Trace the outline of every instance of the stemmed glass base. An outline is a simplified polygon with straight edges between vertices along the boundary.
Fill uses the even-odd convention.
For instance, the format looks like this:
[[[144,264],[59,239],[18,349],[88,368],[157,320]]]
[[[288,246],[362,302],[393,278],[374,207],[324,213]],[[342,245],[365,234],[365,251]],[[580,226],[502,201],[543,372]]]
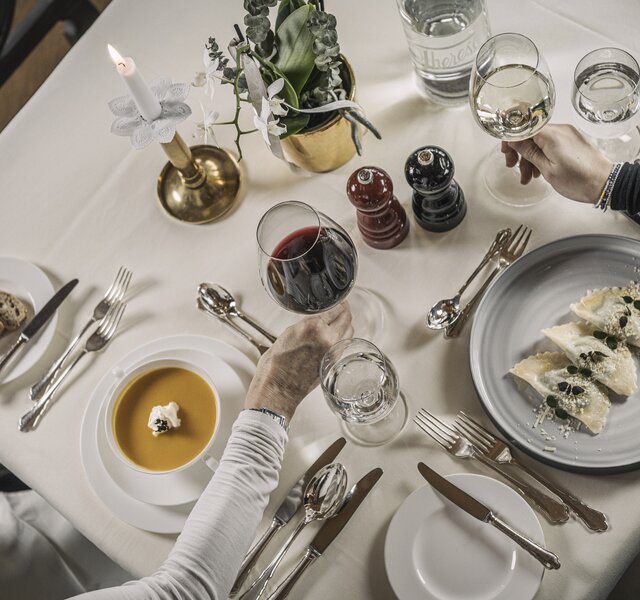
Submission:
[[[485,159],[483,167],[483,180],[490,194],[497,200],[506,205],[513,207],[525,207],[537,204],[549,196],[551,189],[549,185],[542,177],[534,178],[526,185],[522,185],[520,181],[520,172],[519,165],[509,169],[505,164],[505,156],[501,151],[500,146],[496,146]]]
[[[389,413],[376,422],[370,423],[353,423],[340,420],[344,434],[355,443],[364,446],[377,446],[389,443],[399,435],[406,425],[408,418],[408,409],[404,395],[400,392],[394,406]]]
[[[633,162],[640,157],[640,128],[634,127],[628,132],[618,137],[610,138],[598,138],[587,135],[595,146],[608,158],[614,162]]]
[[[384,329],[384,308],[381,300],[375,293],[365,288],[355,285],[351,290],[347,297],[347,301],[350,307],[352,315],[352,323],[354,330],[354,337],[362,338],[377,342],[380,340]]]

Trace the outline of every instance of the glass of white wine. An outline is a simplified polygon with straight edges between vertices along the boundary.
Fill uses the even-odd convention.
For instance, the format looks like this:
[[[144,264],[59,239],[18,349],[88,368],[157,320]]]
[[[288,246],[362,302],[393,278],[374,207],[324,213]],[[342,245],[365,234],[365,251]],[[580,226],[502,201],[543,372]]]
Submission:
[[[546,61],[532,41],[523,35],[512,33],[504,33],[490,38],[477,53],[470,82],[470,102],[473,114],[479,126],[492,136],[504,141],[520,141],[533,137],[550,119],[555,103],[555,89]],[[518,168],[509,169],[505,165],[505,159],[498,146],[489,155],[484,168],[484,181],[491,194],[498,200],[510,206],[531,206],[548,196],[549,188],[542,178],[533,179],[527,186],[520,185],[520,173]]]
[[[580,127],[612,161],[631,162],[640,155],[640,134],[637,117],[640,106],[640,68],[637,61],[628,53],[618,48],[600,48],[589,53],[580,60],[575,70],[572,100],[574,108],[584,120]]]

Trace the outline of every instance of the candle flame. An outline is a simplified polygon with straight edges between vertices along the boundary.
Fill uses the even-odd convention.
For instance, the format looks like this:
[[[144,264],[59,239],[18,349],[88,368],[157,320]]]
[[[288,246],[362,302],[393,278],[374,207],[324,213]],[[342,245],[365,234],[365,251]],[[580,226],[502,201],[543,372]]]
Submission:
[[[112,45],[108,44],[107,43],[107,47],[110,55],[114,63],[124,66],[126,66],[125,63],[124,59],[120,54]]]

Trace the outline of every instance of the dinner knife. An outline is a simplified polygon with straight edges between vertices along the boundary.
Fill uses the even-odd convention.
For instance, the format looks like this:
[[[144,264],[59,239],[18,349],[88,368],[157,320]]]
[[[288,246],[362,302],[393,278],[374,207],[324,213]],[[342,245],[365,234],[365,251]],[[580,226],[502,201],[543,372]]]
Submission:
[[[230,598],[236,596],[240,590],[248,574],[260,555],[275,533],[287,524],[302,504],[304,491],[311,478],[323,467],[333,462],[347,442],[342,436],[334,442],[307,470],[298,480],[289,491],[287,495],[278,508],[269,528],[247,553],[240,567],[239,573],[229,594]]]
[[[16,341],[0,360],[0,371],[6,365],[21,346],[26,343],[46,324],[69,294],[78,283],[78,279],[73,279],[57,291],[54,295],[34,317],[26,326]]]
[[[490,524],[506,535],[540,562],[546,569],[559,569],[561,565],[557,555],[516,531],[507,523],[494,514],[492,510],[470,495],[465,492],[420,461],[418,468],[420,473],[433,487],[450,501],[475,518],[483,522]]]
[[[300,561],[267,600],[282,600],[288,596],[295,584],[303,573],[318,557],[322,555],[329,545],[343,529],[368,494],[383,474],[382,468],[375,468],[354,485],[347,496],[341,509],[337,515],[325,522],[306,549],[305,553]]]

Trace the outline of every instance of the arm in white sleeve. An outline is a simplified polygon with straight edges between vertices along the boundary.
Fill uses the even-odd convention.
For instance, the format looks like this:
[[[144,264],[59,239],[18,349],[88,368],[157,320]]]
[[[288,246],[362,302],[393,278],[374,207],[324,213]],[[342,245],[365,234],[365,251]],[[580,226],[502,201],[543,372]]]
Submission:
[[[276,486],[287,436],[283,428],[268,416],[254,411],[243,411],[237,420],[218,468],[190,515],[168,558],[153,575],[112,588],[87,593],[76,597],[77,600],[180,600],[184,599],[219,600],[227,598],[241,563],[254,537],[270,495]]]

